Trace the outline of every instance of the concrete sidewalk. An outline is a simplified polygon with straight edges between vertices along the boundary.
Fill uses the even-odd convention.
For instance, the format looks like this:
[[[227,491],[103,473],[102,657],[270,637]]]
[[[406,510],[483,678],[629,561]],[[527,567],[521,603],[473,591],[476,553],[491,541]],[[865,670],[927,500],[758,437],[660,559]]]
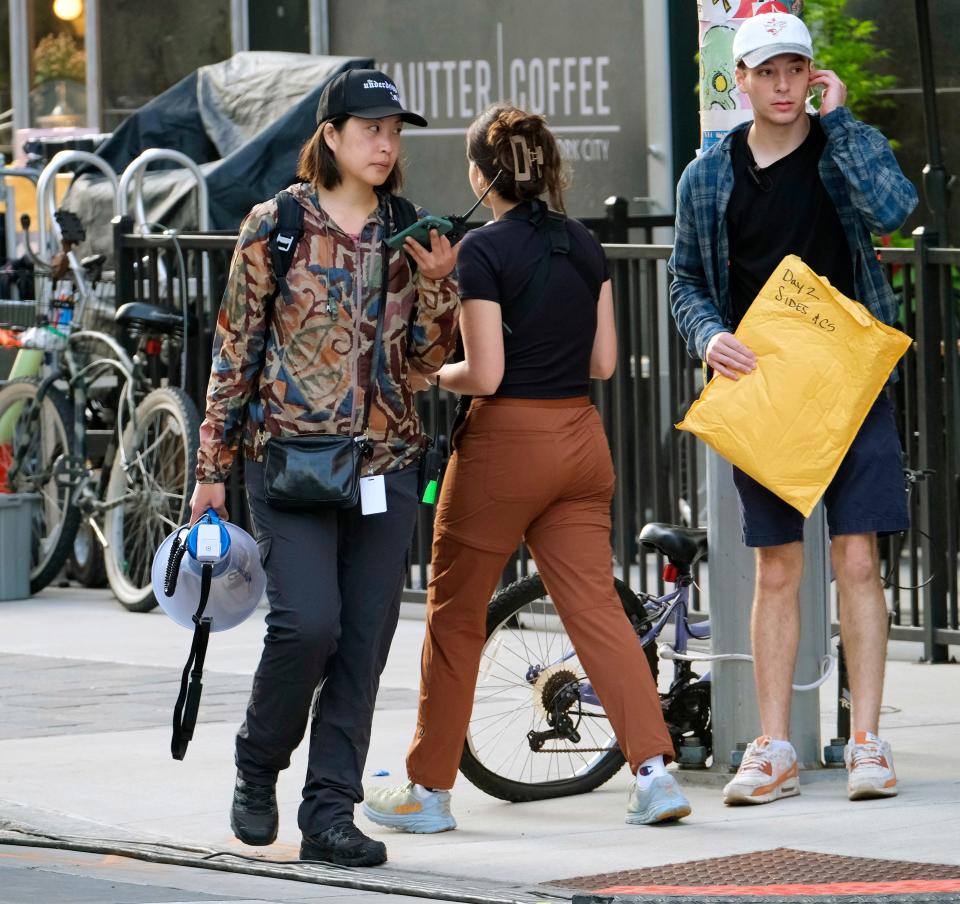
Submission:
[[[232,837],[227,818],[234,776],[232,747],[259,654],[263,627],[259,614],[235,630],[210,637],[200,721],[185,761],[176,763],[169,754],[170,717],[191,635],[157,611],[130,615],[105,591],[50,589],[29,600],[0,603],[0,844],[12,828],[85,838],[88,842],[165,843],[277,860],[296,858],[299,841],[296,814],[305,767],[305,744],[277,785],[281,819],[278,843],[267,849],[247,849]],[[578,877],[783,848],[826,854],[960,865],[960,665],[916,665],[919,648],[897,643],[891,650],[881,731],[893,744],[901,790],[895,800],[848,803],[842,774],[807,783],[799,797],[758,808],[725,808],[717,788],[686,782],[694,813],[679,826],[631,827],[623,823],[628,775],[625,771],[593,794],[515,806],[491,799],[460,778],[452,799],[459,830],[434,836],[403,835],[370,825],[358,811],[358,826],[388,843],[389,865],[366,874],[400,877],[395,884],[433,881],[462,890],[461,900],[482,900],[481,889],[497,900],[571,899],[574,892],[546,885]],[[407,607],[384,675],[367,766],[369,785],[405,782],[404,756],[414,726],[423,624],[416,606]],[[824,739],[832,735],[836,720],[834,680],[820,690]],[[301,900],[278,895],[267,900]]]

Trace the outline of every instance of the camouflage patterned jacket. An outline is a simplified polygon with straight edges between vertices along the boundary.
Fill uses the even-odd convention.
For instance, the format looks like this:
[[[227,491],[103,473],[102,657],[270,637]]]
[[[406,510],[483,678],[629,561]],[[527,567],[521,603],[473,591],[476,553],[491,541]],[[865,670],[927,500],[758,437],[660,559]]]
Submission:
[[[320,207],[313,188],[305,183],[289,188],[305,209],[304,232],[287,274],[290,300],[277,295],[269,328],[265,325],[266,303],[276,290],[268,244],[278,214],[275,199],[255,206],[242,225],[219,314],[196,470],[198,482],[225,481],[242,439],[246,457],[260,461],[268,437],[321,433],[355,434],[361,428],[381,286],[383,206],[369,217],[358,238],[344,233]],[[411,363],[430,371],[444,363],[455,347],[459,302],[454,276],[436,280],[412,274],[402,250],[390,251],[388,292],[383,331],[383,349],[372,400],[367,434],[374,444],[372,471],[378,474],[396,470],[415,461],[421,449],[421,427],[407,378]]]

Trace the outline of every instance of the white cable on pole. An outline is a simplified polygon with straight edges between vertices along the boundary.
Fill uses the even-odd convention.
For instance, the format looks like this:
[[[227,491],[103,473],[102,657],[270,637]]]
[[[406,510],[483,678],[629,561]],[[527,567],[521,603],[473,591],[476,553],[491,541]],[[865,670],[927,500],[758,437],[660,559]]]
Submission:
[[[736,661],[753,662],[753,656],[749,654],[736,653],[718,654],[701,653],[695,652],[682,654],[677,652],[667,643],[658,644],[658,657],[665,660],[675,660],[695,662]],[[792,689],[799,692],[815,690],[824,684],[831,676],[835,668],[837,656],[828,653],[820,660],[820,677],[811,683],[802,685],[793,684]]]

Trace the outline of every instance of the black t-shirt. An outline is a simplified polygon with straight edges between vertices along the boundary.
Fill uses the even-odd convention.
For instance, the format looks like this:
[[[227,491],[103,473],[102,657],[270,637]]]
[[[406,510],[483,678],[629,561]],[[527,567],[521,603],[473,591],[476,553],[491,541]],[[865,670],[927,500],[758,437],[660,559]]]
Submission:
[[[511,318],[511,303],[523,290],[536,271],[545,249],[543,238],[528,220],[503,218],[469,232],[462,242],[457,266],[461,298],[490,300],[501,305],[502,315],[512,332],[504,334],[505,372],[495,397],[546,399],[569,398],[588,394],[590,359],[597,323],[597,290],[608,277],[607,259],[599,243],[579,221],[566,219],[570,255],[553,253],[544,293],[527,308],[520,319]],[[577,268],[585,274],[595,276],[589,287]]]
[[[747,129],[737,132],[732,140],[731,152],[735,183],[726,214],[729,242],[729,281],[735,324],[739,323],[757,294],[785,255],[795,254],[846,296],[855,298],[852,254],[835,207],[819,176],[818,165],[827,140],[818,118],[810,116],[810,131],[803,143],[791,153],[763,169],[757,168],[747,142]]]

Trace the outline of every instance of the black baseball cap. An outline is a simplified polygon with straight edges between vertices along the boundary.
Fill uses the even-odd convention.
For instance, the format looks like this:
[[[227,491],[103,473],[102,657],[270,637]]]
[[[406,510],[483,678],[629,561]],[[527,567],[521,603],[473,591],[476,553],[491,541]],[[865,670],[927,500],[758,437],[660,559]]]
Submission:
[[[317,124],[348,115],[366,119],[378,119],[399,115],[404,122],[423,127],[427,126],[427,122],[422,116],[403,108],[395,82],[381,71],[369,69],[350,69],[336,76],[325,87],[320,98],[317,113]]]

